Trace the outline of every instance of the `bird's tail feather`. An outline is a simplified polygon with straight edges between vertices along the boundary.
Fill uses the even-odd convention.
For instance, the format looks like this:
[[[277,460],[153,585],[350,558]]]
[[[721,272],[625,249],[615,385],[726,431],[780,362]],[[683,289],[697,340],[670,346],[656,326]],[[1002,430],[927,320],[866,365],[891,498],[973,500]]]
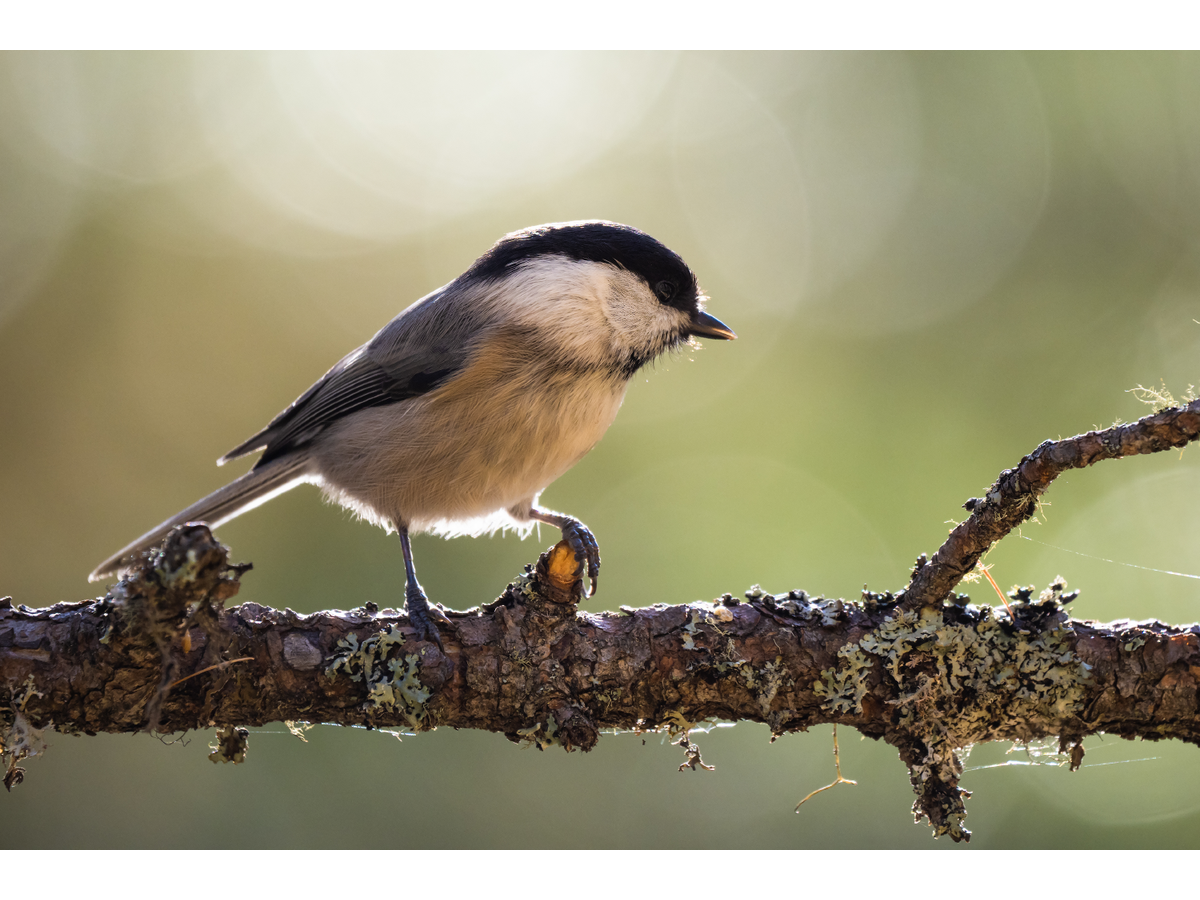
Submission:
[[[283,457],[261,469],[253,470],[190,506],[140,537],[100,564],[88,577],[93,582],[116,575],[136,562],[143,551],[157,545],[175,526],[189,522],[202,522],[214,528],[309,479],[307,454],[301,452]]]

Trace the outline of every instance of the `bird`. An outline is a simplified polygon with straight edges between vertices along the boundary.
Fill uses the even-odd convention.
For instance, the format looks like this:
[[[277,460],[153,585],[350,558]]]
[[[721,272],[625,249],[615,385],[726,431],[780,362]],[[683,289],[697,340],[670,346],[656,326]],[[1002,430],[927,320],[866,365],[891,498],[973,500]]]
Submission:
[[[94,582],[123,573],[179,525],[200,522],[214,528],[304,482],[318,485],[328,499],[399,536],[405,564],[405,606],[416,637],[442,645],[426,594],[416,577],[411,534],[479,535],[510,527],[526,533],[538,522],[557,527],[575,556],[580,579],[586,562],[591,596],[597,587],[601,556],[593,533],[577,518],[538,506],[541,492],[589,452],[613,422],[634,374],[661,355],[699,338],[732,340],[737,334],[704,309],[707,298],[683,258],[635,227],[602,220],[584,220],[533,226],[504,235],[457,278],[405,308],[366,343],[349,353],[263,429],[219,458],[218,465],[261,450],[255,465],[244,475],[161,523],[98,565],[88,578]]]

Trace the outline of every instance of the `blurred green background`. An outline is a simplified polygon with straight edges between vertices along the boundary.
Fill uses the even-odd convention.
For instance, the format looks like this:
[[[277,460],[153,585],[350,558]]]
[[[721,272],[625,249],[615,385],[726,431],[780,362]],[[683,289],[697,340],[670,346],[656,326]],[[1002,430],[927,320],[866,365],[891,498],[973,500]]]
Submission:
[[[1200,376],[1200,56],[1123,54],[570,53],[366,54],[8,54],[0,55],[0,588],[31,607],[98,595],[85,573],[116,548],[245,469],[212,465],[410,302],[454,277],[504,232],[533,224],[596,216],[640,226],[686,258],[739,340],[672,357],[639,375],[608,437],[543,498],[589,523],[603,547],[604,577],[591,609],[706,599],[751,586],[845,596],[902,586],[915,556],[936,550],[961,506],[1041,441],[1145,414],[1128,389],[1163,382],[1179,396]],[[833,776],[828,728],[769,742],[766,727],[742,724],[695,736],[714,772],[676,771],[684,754],[657,736],[606,736],[589,755],[519,749],[500,735],[444,730],[407,738],[321,726],[303,744],[279,726],[254,732],[246,765],[216,767],[205,759],[211,731],[168,746],[149,736],[53,737],[19,789],[0,797],[3,847],[952,847],[910,821],[911,791],[895,750],[842,731],[843,771],[860,782],[793,805]],[[1193,451],[1109,463],[1061,478],[1040,523],[1007,540],[987,558],[999,583],[1045,584],[1060,572],[1081,593],[1075,616],[1195,621],[1200,582],[1116,563],[1200,574],[1200,476]],[[1037,764],[1001,745],[975,749],[965,779],[974,847],[1196,847],[1200,842],[1196,748],[1095,738],[1079,773]],[[400,603],[404,573],[398,542],[300,488],[220,529],[235,558],[255,562],[238,599],[300,610]],[[414,541],[422,581],[433,599],[460,608],[493,598],[554,536]]]

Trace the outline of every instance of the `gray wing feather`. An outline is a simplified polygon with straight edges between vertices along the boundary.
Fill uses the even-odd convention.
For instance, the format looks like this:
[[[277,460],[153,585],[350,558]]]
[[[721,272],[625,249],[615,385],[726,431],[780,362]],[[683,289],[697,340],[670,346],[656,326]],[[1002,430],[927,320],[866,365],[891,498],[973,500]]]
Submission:
[[[457,301],[467,300],[451,284],[416,302],[386,325],[370,342],[344,357],[262,431],[221,457],[220,464],[259,449],[266,450],[257,465],[263,465],[307,443],[331,423],[358,410],[400,402],[429,392],[461,371],[471,351],[469,332],[478,330],[465,327],[465,318],[452,314]]]

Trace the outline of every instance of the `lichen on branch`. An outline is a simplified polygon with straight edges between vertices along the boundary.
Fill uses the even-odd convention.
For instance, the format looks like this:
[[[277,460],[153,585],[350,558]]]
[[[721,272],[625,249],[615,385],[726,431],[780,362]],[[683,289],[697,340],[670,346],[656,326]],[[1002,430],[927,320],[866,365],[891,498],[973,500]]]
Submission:
[[[213,761],[245,760],[247,728],[273,722],[320,722],[425,730],[441,726],[490,730],[542,749],[590,750],[606,729],[671,731],[689,756],[684,765],[704,765],[688,731],[708,719],[765,722],[775,736],[824,724],[848,725],[898,748],[918,796],[913,809],[940,834],[967,840],[961,756],[974,743],[992,740],[1027,742],[1056,736],[1078,766],[1083,736],[1098,733],[1199,743],[1200,626],[1177,627],[1155,622],[1101,624],[1068,618],[1061,579],[1037,596],[1031,588],[1012,593],[1008,610],[975,605],[951,590],[985,550],[1025,519],[1057,473],[1104,459],[1180,446],[1200,434],[1200,401],[1125,426],[1044,444],[1000,477],[932,559],[920,559],[904,591],[864,593],[859,602],[750,589],[742,600],[727,593],[712,601],[586,614],[576,608],[583,589],[565,543],[549,550],[492,601],[448,616],[441,647],[416,639],[408,619],[398,611],[369,606],[302,615],[249,602],[229,607],[249,566],[237,566],[204,525],[183,526],[101,599],[32,610],[0,599],[0,757],[10,789],[22,780],[21,762],[43,750],[45,734],[219,729]]]

